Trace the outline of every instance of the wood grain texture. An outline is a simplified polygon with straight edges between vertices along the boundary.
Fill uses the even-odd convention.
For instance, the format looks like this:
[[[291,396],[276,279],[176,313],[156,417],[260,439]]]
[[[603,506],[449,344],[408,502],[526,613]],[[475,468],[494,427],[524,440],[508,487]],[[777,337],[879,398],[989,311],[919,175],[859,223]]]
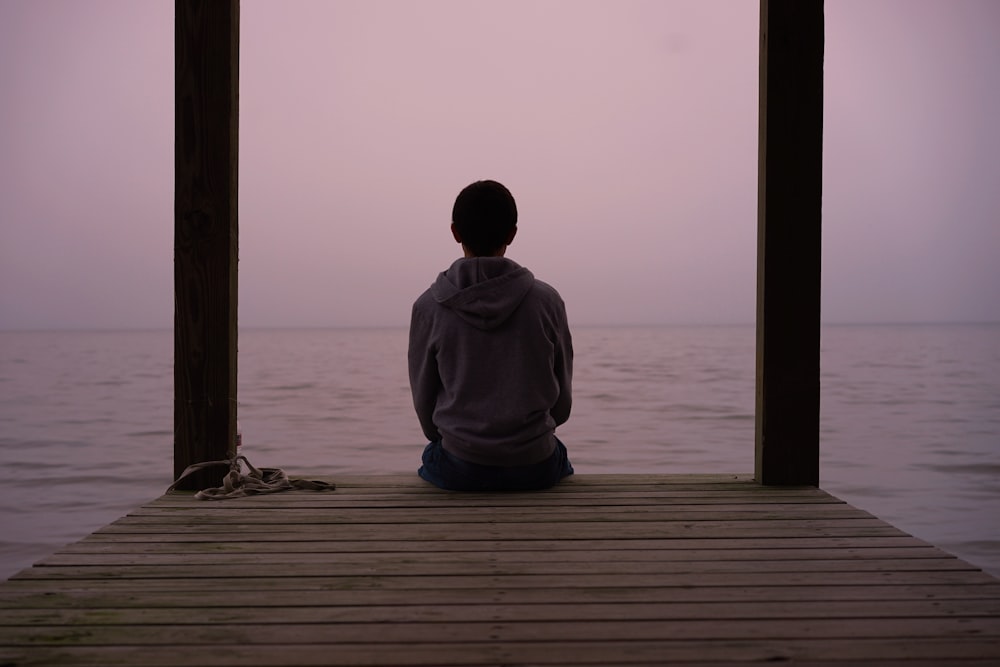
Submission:
[[[176,479],[189,464],[225,459],[234,444],[236,412],[238,222],[237,217],[239,0],[175,0],[175,120],[174,283],[175,303],[174,336],[174,475]],[[204,488],[218,485],[227,470],[221,467],[194,474],[181,488]]]
[[[0,660],[13,664],[124,665],[520,665],[736,664],[775,660],[815,665],[985,665],[1000,660],[1000,580],[815,488],[762,487],[746,477],[578,475],[548,492],[468,495],[438,491],[412,475],[333,477],[339,488],[333,493],[294,492],[215,502],[198,502],[188,493],[170,493],[0,584]]]

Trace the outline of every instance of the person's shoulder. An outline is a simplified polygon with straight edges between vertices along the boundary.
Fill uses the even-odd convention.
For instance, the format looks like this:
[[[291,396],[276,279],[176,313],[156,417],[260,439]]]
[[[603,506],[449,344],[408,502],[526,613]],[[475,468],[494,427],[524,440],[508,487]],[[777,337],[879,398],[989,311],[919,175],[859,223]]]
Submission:
[[[432,311],[437,304],[437,302],[433,294],[432,287],[427,287],[415,300],[412,307],[412,311],[416,313]]]
[[[561,302],[562,298],[557,289],[548,283],[536,278],[534,282],[533,288],[540,296],[557,299]]]
[[[565,311],[565,304],[560,294],[555,287],[547,283],[536,278],[534,282],[530,293],[531,297],[538,306],[546,310],[561,311]]]
[[[414,310],[422,308],[426,308],[432,304],[435,303],[434,296],[431,292],[431,288],[429,287],[422,292],[420,294],[413,303]]]

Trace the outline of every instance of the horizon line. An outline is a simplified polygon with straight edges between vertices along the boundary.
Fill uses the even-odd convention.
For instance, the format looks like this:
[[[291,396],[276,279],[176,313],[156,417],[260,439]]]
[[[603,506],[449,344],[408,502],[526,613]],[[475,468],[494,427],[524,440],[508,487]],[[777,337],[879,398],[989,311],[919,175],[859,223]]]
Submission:
[[[174,330],[173,326],[147,326],[137,325],[115,326],[86,326],[68,325],[66,326],[12,327],[0,327],[0,333],[100,333],[123,332],[166,332]],[[642,322],[608,323],[583,322],[572,324],[570,329],[596,329],[600,328],[617,329],[640,328],[715,328],[750,327],[757,326],[755,321],[731,322]],[[1000,325],[1000,320],[874,320],[870,321],[852,320],[820,321],[820,327],[885,326],[994,325]],[[409,324],[307,324],[267,325],[251,324],[238,327],[238,331],[327,330],[350,330],[407,329]]]

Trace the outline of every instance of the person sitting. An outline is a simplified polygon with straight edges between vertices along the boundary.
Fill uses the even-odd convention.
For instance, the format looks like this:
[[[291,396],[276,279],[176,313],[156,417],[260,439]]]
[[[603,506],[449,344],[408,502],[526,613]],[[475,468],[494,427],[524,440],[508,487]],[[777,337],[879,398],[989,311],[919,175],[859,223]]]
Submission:
[[[565,446],[554,433],[570,417],[573,351],[564,302],[556,290],[504,255],[517,234],[517,206],[508,188],[493,180],[474,182],[461,191],[453,205],[451,230],[454,240],[461,244],[465,256],[455,260],[413,304],[409,333],[408,370],[413,401],[420,426],[430,443],[424,448],[419,476],[442,489],[462,491],[509,491],[546,489],[574,472]]]

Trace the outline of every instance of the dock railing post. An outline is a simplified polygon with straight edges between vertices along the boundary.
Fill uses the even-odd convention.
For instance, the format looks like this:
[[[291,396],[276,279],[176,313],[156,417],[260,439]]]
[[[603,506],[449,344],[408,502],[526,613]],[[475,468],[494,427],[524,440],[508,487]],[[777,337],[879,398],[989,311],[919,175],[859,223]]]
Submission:
[[[237,285],[238,221],[237,217],[239,0],[175,0],[175,190],[174,211],[175,233],[174,262],[175,294],[174,340],[174,478],[190,464],[227,458],[235,446],[237,355]],[[192,489],[218,485],[227,470],[222,466],[192,475],[179,488]]]
[[[759,94],[756,406],[755,463],[756,480],[765,485],[819,485],[819,388],[822,159],[824,23],[823,0],[761,0]]]

